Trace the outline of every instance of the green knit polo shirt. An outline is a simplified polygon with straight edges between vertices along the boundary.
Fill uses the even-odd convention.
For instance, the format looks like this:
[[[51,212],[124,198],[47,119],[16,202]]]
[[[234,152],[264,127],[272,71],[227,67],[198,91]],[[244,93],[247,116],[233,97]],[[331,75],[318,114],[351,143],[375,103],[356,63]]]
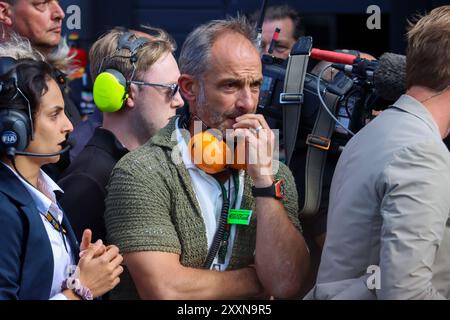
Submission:
[[[108,243],[117,245],[122,253],[142,251],[157,251],[179,254],[181,264],[186,267],[201,268],[208,254],[206,231],[199,204],[193,189],[191,178],[178,150],[175,128],[176,116],[160,132],[140,148],[125,155],[117,164],[113,170],[107,191],[105,218]],[[256,238],[256,223],[255,200],[251,194],[252,179],[246,174],[241,208],[254,210],[249,226],[237,226],[236,235],[228,270],[245,267],[253,263]],[[281,162],[275,176],[284,180],[286,188],[286,195],[283,203],[293,224],[300,230],[298,218],[298,204],[296,187],[291,171]],[[117,290],[113,292],[112,297],[124,299],[138,297],[128,274],[124,273]]]

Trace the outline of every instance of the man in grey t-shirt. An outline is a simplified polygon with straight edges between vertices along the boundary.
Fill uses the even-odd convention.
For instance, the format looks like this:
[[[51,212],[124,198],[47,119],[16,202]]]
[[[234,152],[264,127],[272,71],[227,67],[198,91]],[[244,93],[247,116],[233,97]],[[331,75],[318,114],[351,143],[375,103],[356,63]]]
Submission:
[[[338,162],[331,187],[327,226],[328,231],[316,285],[306,298],[325,299],[439,299],[449,298],[450,284],[450,235],[448,224],[450,205],[450,155],[442,140],[450,132],[450,5],[435,9],[418,21],[408,33],[407,74],[407,92],[392,106],[359,132],[348,144]]]

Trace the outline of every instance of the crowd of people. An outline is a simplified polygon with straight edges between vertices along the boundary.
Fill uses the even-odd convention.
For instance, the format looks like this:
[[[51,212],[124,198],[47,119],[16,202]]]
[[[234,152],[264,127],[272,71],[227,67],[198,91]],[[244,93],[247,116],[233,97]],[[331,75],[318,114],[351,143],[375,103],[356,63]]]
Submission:
[[[209,21],[193,29],[181,46],[178,62],[173,55],[177,47],[167,31],[149,26],[137,30],[116,26],[96,40],[88,52],[94,99],[102,119],[98,127],[85,126],[75,104],[68,98],[64,73],[71,60],[62,51],[61,27],[64,15],[58,1],[0,0],[0,299],[78,300],[111,299],[450,299],[450,235],[448,222],[450,211],[450,153],[443,141],[450,133],[450,5],[439,7],[413,22],[407,33],[406,93],[356,134],[346,145],[341,155],[329,159],[321,207],[314,219],[299,214],[304,201],[304,165],[299,149],[289,167],[276,158],[278,143],[266,117],[256,113],[263,78],[261,55],[266,53],[285,60],[302,32],[300,13],[288,6],[269,7],[263,24],[262,41],[258,44],[254,25],[258,12],[248,20],[242,16]],[[69,152],[75,140],[83,146],[70,160]],[[276,27],[282,29],[277,39],[272,39]]]

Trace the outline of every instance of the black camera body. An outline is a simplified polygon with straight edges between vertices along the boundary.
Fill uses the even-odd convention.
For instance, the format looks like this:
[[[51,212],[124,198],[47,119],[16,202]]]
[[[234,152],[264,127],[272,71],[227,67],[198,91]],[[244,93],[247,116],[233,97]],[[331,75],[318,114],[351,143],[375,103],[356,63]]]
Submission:
[[[333,144],[343,147],[352,136],[346,129],[357,133],[372,117],[372,110],[378,110],[386,104],[377,97],[371,81],[358,76],[350,76],[339,70],[331,81],[326,81],[311,73],[307,73],[304,80],[303,101],[301,108],[301,114],[297,139],[304,140],[313,128],[319,111],[322,107],[317,91],[318,84],[320,93],[330,92],[339,96],[339,102],[336,108],[335,116],[343,126],[336,124],[333,136]],[[285,124],[282,112],[284,105],[280,100],[284,85],[287,66],[287,61],[265,54],[262,58],[263,72],[263,81],[261,86],[258,107],[258,112],[270,118],[276,129],[282,129]],[[302,141],[296,142],[302,146]]]
[[[339,71],[327,81],[322,79],[325,69],[318,75],[306,72],[312,47],[312,37],[302,37],[295,44],[287,61],[267,55],[262,56],[263,78],[257,112],[264,115],[273,129],[280,129],[281,145],[285,152],[285,161],[293,172],[299,189],[301,216],[314,216],[319,209],[321,202],[323,188],[327,190],[331,182],[331,177],[340,152],[353,135],[363,127],[372,117],[372,111],[384,108],[387,104],[379,98],[375,89],[373,77],[373,71],[378,64],[359,59],[360,64],[353,68],[353,72]],[[301,88],[295,93],[292,88]],[[327,159],[328,155],[333,155],[332,159]],[[294,162],[289,163],[294,155]]]

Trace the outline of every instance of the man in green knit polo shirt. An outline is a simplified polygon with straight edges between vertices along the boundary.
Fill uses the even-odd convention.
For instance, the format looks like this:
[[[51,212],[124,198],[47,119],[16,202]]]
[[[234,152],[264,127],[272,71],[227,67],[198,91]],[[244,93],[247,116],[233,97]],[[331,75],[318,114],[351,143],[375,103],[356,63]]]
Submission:
[[[291,173],[287,167],[273,161],[274,136],[263,117],[255,114],[262,77],[261,65],[252,28],[241,18],[229,18],[225,20],[215,20],[200,26],[190,33],[181,50],[179,62],[181,74],[179,81],[180,90],[190,107],[190,115],[174,119],[145,145],[123,157],[113,171],[108,189],[105,218],[109,242],[118,245],[124,257],[126,272],[112,298],[171,299],[241,299],[273,296],[281,298],[297,297],[302,288],[304,279],[309,267],[309,254],[303,238],[297,217],[298,211],[296,187]],[[232,136],[244,137],[247,143],[246,156],[250,160],[253,151],[267,146],[270,151],[258,154],[257,161],[249,161],[245,170],[226,170],[216,174],[207,174],[191,157],[189,140],[185,140],[185,133],[194,134],[194,128],[199,122],[203,130],[214,128],[222,132],[232,130]],[[222,231],[217,238],[218,228]]]

